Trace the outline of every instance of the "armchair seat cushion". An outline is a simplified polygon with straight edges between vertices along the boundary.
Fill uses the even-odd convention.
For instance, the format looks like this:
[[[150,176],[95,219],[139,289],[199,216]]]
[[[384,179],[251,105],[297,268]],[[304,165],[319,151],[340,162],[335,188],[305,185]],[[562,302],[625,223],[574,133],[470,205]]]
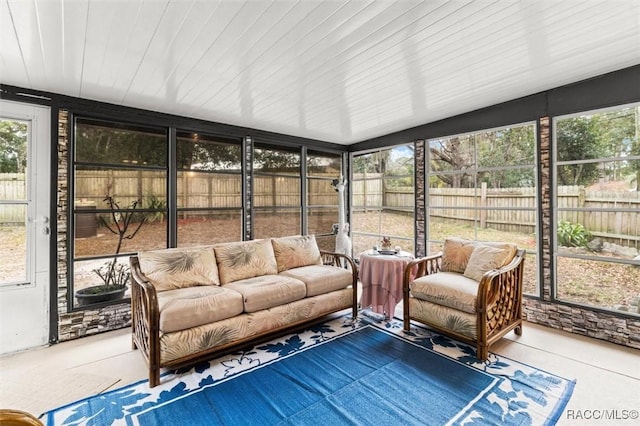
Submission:
[[[163,334],[186,329],[236,316],[243,312],[243,306],[242,295],[237,292],[217,286],[199,286],[165,291],[157,293],[160,315],[159,327]]]
[[[249,313],[282,305],[305,298],[306,294],[306,288],[305,283],[294,278],[277,275],[265,275],[236,281],[223,285],[223,287],[236,291],[242,295],[244,306],[244,311]]]
[[[286,276],[294,278],[304,282],[307,288],[307,292],[306,296],[310,297],[345,288],[352,285],[353,275],[349,270],[326,265],[311,265],[287,270],[279,274],[282,276]]]
[[[440,305],[472,314],[476,313],[476,304],[478,287],[479,283],[458,273],[450,272],[440,272],[415,279],[410,285],[411,294],[414,298],[431,302],[436,305]]]

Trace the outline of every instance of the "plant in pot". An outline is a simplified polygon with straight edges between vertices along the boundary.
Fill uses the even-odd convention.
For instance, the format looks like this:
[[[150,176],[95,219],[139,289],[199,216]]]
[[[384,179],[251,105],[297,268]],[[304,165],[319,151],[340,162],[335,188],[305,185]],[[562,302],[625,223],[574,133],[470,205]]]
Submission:
[[[109,206],[111,218],[111,223],[107,222],[101,215],[99,218],[103,226],[118,237],[118,243],[112,260],[105,262],[101,267],[91,270],[102,280],[101,284],[77,290],[75,296],[80,306],[117,300],[124,296],[130,279],[130,270],[126,264],[118,263],[118,258],[124,239],[133,239],[146,221],[146,217],[136,211],[139,204],[139,200],[132,202],[129,209],[122,211],[119,205],[112,196],[108,195],[104,200]],[[134,218],[139,218],[138,223],[134,222]]]

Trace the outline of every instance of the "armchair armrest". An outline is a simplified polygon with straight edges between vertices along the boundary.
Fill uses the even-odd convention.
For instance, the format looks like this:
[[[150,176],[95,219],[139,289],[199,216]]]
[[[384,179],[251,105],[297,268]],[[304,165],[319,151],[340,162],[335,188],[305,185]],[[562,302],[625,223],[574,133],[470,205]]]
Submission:
[[[404,268],[403,283],[403,288],[408,292],[411,280],[427,275],[434,274],[440,271],[443,253],[440,252],[433,255],[428,256],[415,259],[408,263]]]
[[[521,322],[522,316],[522,288],[525,251],[520,248],[510,263],[502,268],[487,271],[483,276],[479,284],[476,305],[478,313],[485,319],[480,321],[478,333],[490,339],[503,335],[502,330],[509,330],[511,325],[516,322]]]
[[[440,252],[433,255],[428,256],[415,259],[407,264],[405,267],[403,277],[403,300],[404,326],[405,330],[409,330],[409,297],[410,289],[409,287],[412,280],[427,275],[434,274],[441,270],[441,265],[443,253]]]
[[[489,307],[496,304],[500,296],[501,292],[503,292],[509,287],[516,289],[522,290],[521,286],[522,280],[522,268],[525,256],[525,250],[518,250],[516,254],[510,263],[501,268],[488,271],[484,274],[479,284],[477,297],[478,309],[482,306]]]

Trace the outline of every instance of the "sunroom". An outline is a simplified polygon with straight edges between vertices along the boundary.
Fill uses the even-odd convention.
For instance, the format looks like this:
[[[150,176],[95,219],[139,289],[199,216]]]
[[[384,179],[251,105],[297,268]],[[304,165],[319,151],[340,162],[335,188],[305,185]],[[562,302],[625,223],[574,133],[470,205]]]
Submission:
[[[2,58],[0,66],[0,342],[0,408],[17,408],[37,415],[64,404],[144,378],[144,366],[106,386],[61,398],[30,396],[16,384],[20,360],[46,358],[48,352],[114,341],[126,345],[113,356],[137,357],[126,339],[132,324],[129,259],[136,252],[312,234],[321,250],[334,251],[345,220],[347,225],[353,260],[388,237],[396,248],[418,259],[441,251],[446,238],[457,237],[480,242],[508,242],[525,251],[522,312],[525,323],[523,336],[507,335],[495,351],[529,364],[536,362],[532,352],[555,357],[548,365],[559,366],[566,360],[597,369],[604,379],[622,378],[616,402],[580,389],[583,373],[556,371],[559,375],[578,377],[574,395],[551,420],[568,422],[588,410],[611,410],[631,416],[638,402],[640,330],[640,5],[635,2],[385,1],[86,1],[6,1],[0,3]],[[113,301],[83,297],[88,287],[111,283],[123,288]],[[59,389],[77,386],[61,368],[54,379]],[[85,362],[104,361],[98,348]],[[335,190],[339,180],[345,183],[344,194]],[[619,365],[607,374],[609,358]],[[402,320],[401,303],[394,312]]]

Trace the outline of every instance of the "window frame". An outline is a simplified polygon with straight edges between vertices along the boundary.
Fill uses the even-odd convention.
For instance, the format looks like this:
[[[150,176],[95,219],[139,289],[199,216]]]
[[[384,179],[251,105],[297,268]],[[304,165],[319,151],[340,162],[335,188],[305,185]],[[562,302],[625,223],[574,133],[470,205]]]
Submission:
[[[532,225],[536,236],[540,236],[540,226],[541,208],[540,204],[541,190],[539,179],[539,159],[537,154],[540,146],[538,122],[532,120],[465,132],[442,136],[426,138],[424,143],[425,147],[425,242],[426,255],[432,255],[431,244],[442,245],[445,241],[431,239],[431,217],[430,210],[435,209],[446,209],[452,207],[444,205],[432,205],[432,198],[430,181],[432,176],[443,175],[449,175],[472,174],[473,192],[477,195],[481,190],[481,185],[478,178],[479,173],[489,173],[499,171],[530,170],[532,175],[533,193],[533,207],[520,207],[468,206],[453,206],[457,209],[474,212],[472,221],[474,229],[474,241],[479,241],[477,232],[484,212],[488,215],[489,211],[519,211],[532,213],[534,217]],[[494,132],[528,126],[532,126],[533,141],[534,141],[532,156],[533,164],[525,164],[521,163],[505,166],[477,166],[481,162],[478,158],[478,142],[474,137],[473,148],[473,167],[439,171],[434,172],[431,168],[431,158],[430,145],[432,141],[450,139]],[[523,293],[530,297],[542,298],[543,289],[541,276],[539,272],[542,259],[542,241],[536,237],[535,248],[526,250],[526,253],[535,255],[535,293]]]
[[[578,259],[595,262],[620,264],[638,266],[637,262],[632,259],[620,259],[588,254],[579,254],[566,252],[560,254],[558,232],[560,221],[560,212],[578,212],[588,213],[592,212],[615,213],[636,213],[638,209],[614,207],[607,207],[598,209],[590,208],[582,208],[558,207],[559,167],[568,165],[581,164],[604,164],[613,162],[633,160],[640,161],[640,155],[600,157],[592,159],[562,160],[558,159],[559,144],[558,139],[558,123],[563,120],[579,117],[591,116],[621,110],[627,108],[640,108],[640,102],[633,102],[601,108],[597,108],[555,116],[552,121],[551,137],[552,143],[551,178],[551,232],[552,236],[551,253],[552,262],[551,273],[551,301],[558,304],[578,307],[593,311],[624,317],[640,318],[640,314],[636,314],[626,311],[581,302],[574,300],[562,298],[557,295],[561,284],[559,280],[559,258]],[[636,126],[640,126],[640,122],[636,122]]]
[[[118,264],[136,252],[130,251],[122,251],[116,255],[110,254],[89,255],[80,257],[76,252],[76,231],[78,214],[88,214],[78,209],[79,205],[76,201],[77,167],[102,168],[109,170],[136,171],[157,171],[165,173],[165,199],[169,198],[169,136],[168,129],[162,125],[134,123],[118,118],[112,118],[96,117],[90,114],[70,114],[69,120],[71,124],[69,135],[68,165],[69,227],[67,231],[69,256],[68,271],[67,310],[71,312],[101,308],[107,306],[125,303],[130,303],[130,296],[114,301],[97,303],[81,306],[75,303],[76,283],[76,263],[99,260],[107,260],[117,258]],[[76,153],[78,148],[77,137],[78,126],[84,121],[106,128],[139,131],[146,130],[164,137],[165,159],[165,166],[130,163],[121,164],[90,161],[77,161]],[[167,213],[167,209],[162,210],[150,209],[140,207],[135,210],[139,213]],[[109,214],[113,211],[107,208],[95,208],[95,214]],[[121,207],[113,210],[114,214],[130,212],[131,208]],[[165,230],[165,247],[168,246],[169,232],[168,221]]]

